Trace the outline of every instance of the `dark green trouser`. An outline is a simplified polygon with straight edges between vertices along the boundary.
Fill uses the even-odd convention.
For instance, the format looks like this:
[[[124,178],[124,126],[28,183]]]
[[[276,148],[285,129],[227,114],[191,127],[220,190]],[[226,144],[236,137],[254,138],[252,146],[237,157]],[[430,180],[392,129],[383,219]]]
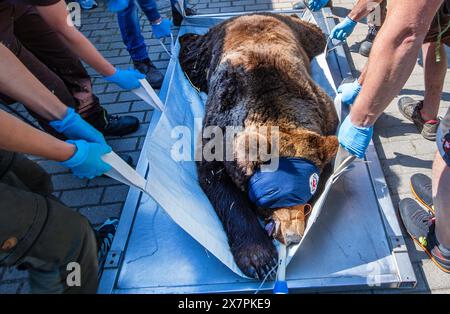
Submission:
[[[98,285],[97,274],[98,270],[96,240],[92,229],[87,219],[59,202],[52,194],[52,187],[50,176],[36,163],[19,154],[14,154],[0,150],[0,266],[17,266],[21,269],[28,269],[30,276],[30,287],[32,293],[95,293]]]

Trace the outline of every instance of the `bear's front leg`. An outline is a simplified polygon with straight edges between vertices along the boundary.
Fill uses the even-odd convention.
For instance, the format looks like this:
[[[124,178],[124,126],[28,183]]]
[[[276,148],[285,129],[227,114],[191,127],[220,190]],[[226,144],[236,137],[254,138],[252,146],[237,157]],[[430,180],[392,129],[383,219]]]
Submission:
[[[261,279],[265,278],[277,264],[277,252],[271,240],[259,223],[246,194],[239,190],[228,175],[222,162],[209,162],[203,161],[198,163],[198,172],[200,184],[216,211],[223,225],[229,241],[230,247],[236,263],[243,273],[249,277]],[[275,275],[276,271],[274,269],[271,274]]]

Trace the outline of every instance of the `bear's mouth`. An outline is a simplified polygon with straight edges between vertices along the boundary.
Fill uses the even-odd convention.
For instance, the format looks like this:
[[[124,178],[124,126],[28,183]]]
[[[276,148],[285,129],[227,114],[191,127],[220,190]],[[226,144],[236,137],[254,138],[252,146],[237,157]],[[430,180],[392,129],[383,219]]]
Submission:
[[[307,217],[311,212],[312,208],[310,204],[301,205],[285,208],[275,209],[270,218],[266,220],[265,230],[269,236],[286,245],[299,243],[303,237],[306,226]]]

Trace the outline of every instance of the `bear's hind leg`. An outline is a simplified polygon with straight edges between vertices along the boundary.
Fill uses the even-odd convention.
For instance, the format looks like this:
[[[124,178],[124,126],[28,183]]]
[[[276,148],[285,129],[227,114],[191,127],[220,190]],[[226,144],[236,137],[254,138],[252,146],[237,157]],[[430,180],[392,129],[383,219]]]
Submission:
[[[237,264],[244,274],[250,277],[257,278],[261,280],[270,273],[275,276],[276,270],[271,271],[277,264],[277,252],[271,240],[259,223],[259,222],[246,195],[238,189],[226,172],[223,163],[219,162],[202,162],[198,163],[199,182],[211,202],[221,220],[228,238],[231,250]]]

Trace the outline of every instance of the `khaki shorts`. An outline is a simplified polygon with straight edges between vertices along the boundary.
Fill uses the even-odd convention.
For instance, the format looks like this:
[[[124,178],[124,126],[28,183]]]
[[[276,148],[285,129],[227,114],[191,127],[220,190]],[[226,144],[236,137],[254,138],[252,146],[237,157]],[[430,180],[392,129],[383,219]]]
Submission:
[[[430,29],[424,41],[425,43],[436,42],[438,38],[439,33],[446,28],[450,21],[450,16],[447,8],[445,2],[433,20],[432,25],[431,23]],[[442,36],[441,40],[444,45],[450,46],[450,27]]]

